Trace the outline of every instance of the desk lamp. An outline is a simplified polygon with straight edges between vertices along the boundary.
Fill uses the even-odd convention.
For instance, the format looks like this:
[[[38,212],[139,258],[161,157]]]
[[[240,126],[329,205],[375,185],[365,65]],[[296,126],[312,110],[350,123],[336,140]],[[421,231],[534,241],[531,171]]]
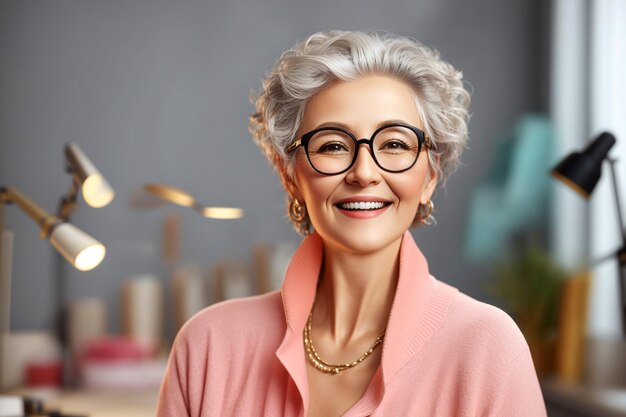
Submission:
[[[81,190],[83,198],[88,205],[95,208],[100,208],[109,204],[113,199],[115,194],[112,188],[104,177],[77,144],[73,143],[69,143],[65,145],[64,151],[66,164],[66,170],[73,178],[69,193],[62,200],[59,215],[63,220],[67,220],[71,212],[76,206],[78,191]]]
[[[20,208],[39,226],[41,239],[49,239],[53,247],[72,265],[80,271],[88,271],[99,265],[103,259],[106,251],[105,246],[73,225],[47,212],[15,188],[9,186],[0,189],[0,376],[4,371],[4,335],[8,334],[10,326],[10,282],[12,250],[12,241],[11,234],[4,235],[4,205],[13,203]],[[3,248],[3,239],[9,247]],[[1,386],[3,382],[3,377],[0,381]]]
[[[85,201],[92,207],[104,207],[112,201],[115,193],[106,180],[76,143],[68,143],[64,149],[67,172],[72,175],[72,182],[69,193],[62,198],[58,216],[53,215],[44,210],[14,187],[0,187],[0,376],[3,366],[3,335],[9,331],[10,307],[10,283],[12,252],[12,235],[8,233],[4,237],[4,205],[13,203],[24,211],[40,227],[40,239],[48,239],[57,252],[79,271],[89,271],[99,265],[107,252],[104,245],[68,222],[71,212],[77,205],[77,195],[80,190]],[[61,301],[62,287],[62,276],[57,276],[56,288],[58,305]],[[65,264],[59,260],[59,269]],[[3,239],[7,239],[3,248]],[[59,316],[59,329],[61,325]]]
[[[178,188],[166,185],[153,183],[144,184],[144,190],[151,194],[171,203],[190,208],[207,218],[222,219],[235,219],[243,217],[243,209],[230,207],[212,207],[201,205],[188,193]]]
[[[619,273],[620,299],[623,331],[626,335],[626,297],[625,293],[626,283],[626,233],[622,216],[620,197],[615,166],[616,160],[608,157],[609,150],[614,146],[616,139],[611,133],[604,132],[592,141],[584,151],[572,153],[565,158],[551,171],[551,175],[563,182],[579,193],[587,200],[600,179],[602,164],[606,159],[609,163],[618,218],[620,235],[622,239],[622,247],[602,260],[617,257]]]
[[[47,212],[15,188],[11,187],[0,188],[0,204],[7,204],[14,203],[26,213],[40,228],[40,238],[45,239],[49,238],[52,245],[67,261],[77,269],[83,271],[88,271],[98,266],[104,257],[106,250],[102,244],[70,223],[63,221],[58,217]],[[0,210],[0,229],[3,228],[2,212]]]

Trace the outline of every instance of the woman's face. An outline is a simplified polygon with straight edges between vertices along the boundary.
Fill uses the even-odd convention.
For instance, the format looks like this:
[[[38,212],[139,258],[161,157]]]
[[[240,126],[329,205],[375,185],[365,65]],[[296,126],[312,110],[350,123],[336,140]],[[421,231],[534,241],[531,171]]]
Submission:
[[[436,183],[435,171],[430,168],[426,148],[422,147],[418,160],[409,170],[399,173],[387,172],[378,167],[369,152],[368,145],[361,144],[356,161],[348,171],[337,175],[324,175],[315,171],[308,161],[303,147],[298,147],[295,166],[295,197],[305,202],[312,224],[327,245],[355,253],[370,253],[381,249],[398,240],[410,226],[416,214],[419,203],[427,203],[433,193]],[[311,98],[305,110],[297,137],[316,128],[322,124],[344,127],[358,139],[369,138],[377,128],[392,121],[402,121],[423,130],[423,125],[416,107],[415,95],[407,84],[387,76],[371,75],[350,82],[338,81]],[[374,210],[346,210],[340,203],[370,201],[385,202],[385,207]]]

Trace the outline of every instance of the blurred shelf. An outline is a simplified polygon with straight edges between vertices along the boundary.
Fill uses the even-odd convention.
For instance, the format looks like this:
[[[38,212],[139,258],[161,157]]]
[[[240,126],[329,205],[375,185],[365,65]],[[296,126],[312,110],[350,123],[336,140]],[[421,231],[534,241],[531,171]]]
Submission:
[[[549,417],[626,417],[626,388],[595,387],[581,384],[564,383],[556,379],[551,379],[541,380],[541,385]]]

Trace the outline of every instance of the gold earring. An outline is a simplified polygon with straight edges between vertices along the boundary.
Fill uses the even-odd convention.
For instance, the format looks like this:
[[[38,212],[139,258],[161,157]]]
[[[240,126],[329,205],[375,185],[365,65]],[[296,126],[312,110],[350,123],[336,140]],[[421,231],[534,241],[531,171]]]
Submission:
[[[304,219],[306,215],[306,205],[302,204],[295,198],[290,201],[289,208],[289,215],[291,219],[294,223],[301,223]]]
[[[427,225],[431,225],[435,224],[435,220],[432,215],[434,211],[434,204],[432,200],[430,200],[425,204],[419,204],[418,208],[417,219],[420,223]]]
[[[307,211],[306,205],[293,198],[289,203],[288,212],[289,216],[297,231],[299,233],[304,236],[312,235],[311,224]]]

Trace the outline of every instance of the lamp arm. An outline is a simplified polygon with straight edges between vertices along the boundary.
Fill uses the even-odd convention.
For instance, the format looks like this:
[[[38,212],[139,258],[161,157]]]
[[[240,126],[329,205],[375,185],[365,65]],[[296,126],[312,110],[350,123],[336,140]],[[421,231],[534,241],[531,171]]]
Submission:
[[[626,232],[622,215],[621,203],[617,176],[615,168],[616,159],[608,158],[607,159],[610,165],[611,174],[614,192],[615,199],[618,218],[620,229],[620,235],[622,239],[622,245],[626,248]]]
[[[72,175],[72,181],[70,185],[70,188],[67,194],[61,198],[58,213],[58,217],[64,221],[68,221],[71,213],[77,206],[77,198],[80,185],[79,181],[75,175]]]
[[[40,238],[44,239],[48,237],[53,227],[62,221],[59,218],[51,214],[42,208],[15,188],[8,186],[0,189],[0,204],[6,204],[15,203],[36,223],[40,226]]]

